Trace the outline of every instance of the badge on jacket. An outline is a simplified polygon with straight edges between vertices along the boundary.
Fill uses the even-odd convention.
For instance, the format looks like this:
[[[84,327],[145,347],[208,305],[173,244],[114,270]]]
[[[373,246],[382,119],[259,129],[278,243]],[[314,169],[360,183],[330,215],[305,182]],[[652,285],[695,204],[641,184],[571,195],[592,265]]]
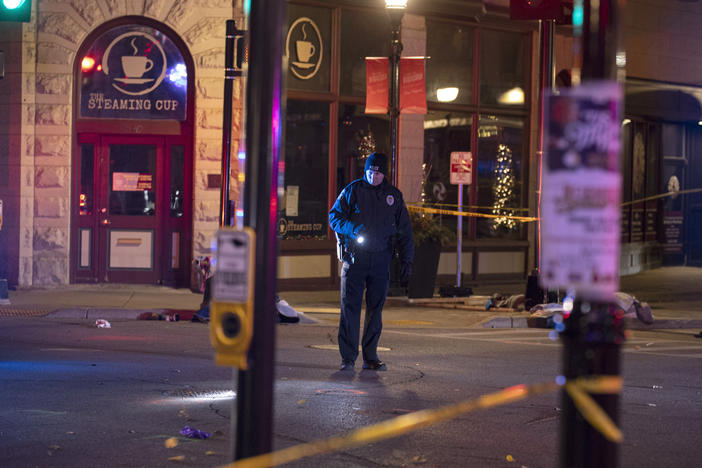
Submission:
[[[387,204],[390,206],[392,206],[394,203],[394,197],[391,195],[387,195],[386,200]]]

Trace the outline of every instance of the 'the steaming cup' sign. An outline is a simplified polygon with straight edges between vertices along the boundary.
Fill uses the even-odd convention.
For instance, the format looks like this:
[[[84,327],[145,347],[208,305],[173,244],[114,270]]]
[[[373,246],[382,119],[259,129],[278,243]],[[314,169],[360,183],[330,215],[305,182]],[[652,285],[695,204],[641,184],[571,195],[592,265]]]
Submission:
[[[163,119],[185,120],[187,97],[187,70],[180,52],[172,41],[159,31],[145,26],[132,25],[118,27],[108,31],[95,41],[83,59],[81,95],[81,116],[91,118]]]

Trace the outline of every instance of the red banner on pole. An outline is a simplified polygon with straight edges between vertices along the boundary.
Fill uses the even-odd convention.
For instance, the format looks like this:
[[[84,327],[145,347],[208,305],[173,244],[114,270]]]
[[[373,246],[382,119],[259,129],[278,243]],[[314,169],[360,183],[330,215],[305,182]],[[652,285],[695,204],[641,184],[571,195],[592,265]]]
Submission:
[[[400,113],[427,114],[425,74],[425,62],[423,57],[402,57],[400,61],[400,96],[399,103]]]
[[[388,112],[389,89],[389,59],[382,57],[366,57],[366,103],[365,114],[384,114]]]

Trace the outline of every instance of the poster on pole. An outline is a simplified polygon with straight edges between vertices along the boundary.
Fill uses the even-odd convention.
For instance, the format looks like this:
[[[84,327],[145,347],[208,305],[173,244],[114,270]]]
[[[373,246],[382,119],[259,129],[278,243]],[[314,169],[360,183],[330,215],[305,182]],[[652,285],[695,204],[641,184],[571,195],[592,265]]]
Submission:
[[[575,88],[561,89],[558,94],[548,93],[545,98],[544,165],[541,212],[542,216],[541,283],[545,288],[561,288],[574,290],[578,298],[605,302],[613,299],[619,283],[620,217],[621,177],[619,171],[621,88],[616,82],[594,82]]]

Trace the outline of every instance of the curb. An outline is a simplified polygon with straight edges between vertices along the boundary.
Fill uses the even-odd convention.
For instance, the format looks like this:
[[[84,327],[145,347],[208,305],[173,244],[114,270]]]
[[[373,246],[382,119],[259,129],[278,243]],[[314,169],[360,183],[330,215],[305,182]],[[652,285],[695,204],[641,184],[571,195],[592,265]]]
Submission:
[[[527,322],[527,317],[495,317],[482,323],[482,327],[487,328],[529,328],[529,324]]]
[[[548,318],[544,317],[514,317],[503,316],[499,317],[495,317],[482,323],[482,327],[487,328],[537,328],[548,329],[553,328],[552,324]],[[702,319],[664,319],[656,320],[651,324],[645,324],[636,319],[631,319],[627,318],[625,321],[625,328],[635,330],[670,329],[691,329],[698,328],[702,329]]]
[[[57,309],[47,315],[46,318],[67,318],[88,319],[129,320],[136,319],[143,313],[152,313],[163,314],[168,312],[168,309],[96,309],[71,308],[67,309]]]

